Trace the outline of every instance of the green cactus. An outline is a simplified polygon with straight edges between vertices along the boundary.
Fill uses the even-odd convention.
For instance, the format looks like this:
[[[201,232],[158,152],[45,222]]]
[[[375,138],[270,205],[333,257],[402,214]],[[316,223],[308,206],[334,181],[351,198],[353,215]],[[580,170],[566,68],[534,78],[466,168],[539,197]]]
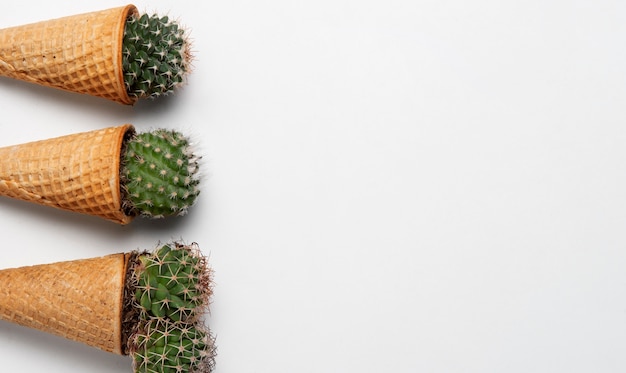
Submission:
[[[176,323],[166,320],[151,320],[140,325],[137,331],[130,341],[130,353],[133,359],[133,368],[136,373],[206,373],[211,372],[214,366],[215,347],[213,338],[208,330],[201,324]]]
[[[125,193],[124,208],[129,215],[140,214],[144,216],[157,218],[175,215],[184,215],[190,206],[194,204],[199,193],[197,173],[198,169],[198,158],[190,151],[189,140],[180,133],[172,130],[159,129],[151,132],[133,135],[127,142],[122,159],[121,173],[123,190]]]
[[[169,319],[173,321],[190,322],[197,319],[211,294],[210,279],[211,274],[207,266],[206,260],[195,245],[188,246],[176,243],[164,245],[153,253],[146,253],[138,256],[138,262],[133,274],[135,285],[135,300],[142,319]]]
[[[132,15],[127,20],[124,33],[122,62],[126,89],[129,95],[136,98],[157,97],[171,92],[184,83],[185,77],[189,70],[189,62],[191,58],[188,43],[183,29],[175,22],[169,20],[167,16],[161,17],[155,14],[151,16],[144,14],[140,16]]]
[[[131,309],[127,309],[128,319],[130,323],[126,349],[133,359],[133,368],[136,373],[208,373],[213,370],[215,357],[215,342],[208,328],[201,322],[199,317],[206,308],[211,292],[211,273],[203,256],[196,244],[186,245],[177,242],[163,245],[153,252],[134,252],[130,263],[125,294],[129,295]]]

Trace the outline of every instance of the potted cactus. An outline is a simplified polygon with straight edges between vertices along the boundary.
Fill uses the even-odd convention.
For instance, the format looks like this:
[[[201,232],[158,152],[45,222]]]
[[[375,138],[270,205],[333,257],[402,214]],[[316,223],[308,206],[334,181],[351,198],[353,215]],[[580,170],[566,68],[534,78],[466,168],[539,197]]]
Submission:
[[[170,93],[183,84],[190,69],[191,54],[185,30],[166,16],[140,14],[134,5],[125,6],[7,28],[0,30],[0,75],[61,89],[105,98],[124,104],[133,104],[140,98],[153,98]]]
[[[215,352],[214,339],[200,317],[207,311],[211,290],[212,273],[196,244],[187,245],[175,242],[162,245],[152,252],[135,251],[94,258],[0,270],[0,319],[48,332],[113,353],[131,356],[134,372],[208,373],[213,369]]]
[[[97,216],[121,224],[127,224],[138,215],[157,218],[185,214],[195,202],[199,193],[198,162],[199,158],[191,151],[189,139],[177,131],[161,129],[143,133],[136,133],[132,125],[125,125],[63,136],[56,138],[0,148],[0,195],[37,203],[65,210]]]

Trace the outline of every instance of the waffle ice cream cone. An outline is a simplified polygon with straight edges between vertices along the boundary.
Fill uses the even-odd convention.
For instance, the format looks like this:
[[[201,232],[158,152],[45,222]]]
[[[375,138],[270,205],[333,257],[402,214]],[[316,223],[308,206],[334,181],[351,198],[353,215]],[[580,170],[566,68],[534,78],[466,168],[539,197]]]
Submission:
[[[70,135],[18,145],[0,148],[0,195],[62,209],[100,217],[121,224],[127,224],[133,219],[123,211],[120,183],[120,160],[124,139],[135,131],[133,126],[128,124],[120,126]]]
[[[4,76],[79,93],[83,93],[105,98],[124,104],[132,104],[137,100],[128,96],[124,82],[122,63],[122,44],[126,19],[137,11],[133,4],[127,6],[66,17],[9,28],[0,29],[0,76]]]
[[[123,298],[128,258],[128,254],[116,254],[103,257],[1,270],[0,277],[0,319],[61,336],[114,353],[123,354],[122,327]]]

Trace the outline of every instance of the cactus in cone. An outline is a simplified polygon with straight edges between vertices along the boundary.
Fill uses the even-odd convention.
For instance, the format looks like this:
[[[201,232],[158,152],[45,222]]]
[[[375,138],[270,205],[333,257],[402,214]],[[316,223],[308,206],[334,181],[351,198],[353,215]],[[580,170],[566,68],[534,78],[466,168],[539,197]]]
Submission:
[[[138,215],[156,218],[185,214],[196,201],[199,191],[198,164],[199,158],[191,150],[189,139],[175,131],[159,129],[149,132],[136,134],[132,125],[119,126],[0,148],[0,195],[19,199],[71,211],[97,216],[125,225]]]
[[[129,140],[122,160],[124,181],[129,206],[133,213],[138,213],[150,217],[161,217],[171,215],[185,214],[190,206],[194,204],[195,200],[199,193],[198,185],[199,181],[196,176],[198,169],[197,157],[190,151],[188,139],[179,132],[161,129],[136,135]]]
[[[0,29],[0,75],[56,88],[105,98],[124,104],[134,104],[138,99],[153,98],[171,93],[185,82],[190,69],[191,54],[185,31],[178,23],[165,16],[140,14],[134,5],[126,6]]]
[[[135,373],[208,373],[213,369],[215,352],[214,338],[199,316],[207,311],[211,294],[211,271],[196,244],[171,243],[163,245],[153,252],[132,252],[96,258],[10,269],[0,270],[0,319],[48,332],[96,347],[109,352],[130,356]],[[176,281],[187,286],[189,292],[171,285],[166,295],[158,294],[162,289],[152,292],[148,283],[161,284],[172,280],[172,273],[188,273]],[[172,270],[154,271],[155,262]],[[186,293],[195,293],[185,301]],[[174,303],[180,303],[178,308],[168,306]]]

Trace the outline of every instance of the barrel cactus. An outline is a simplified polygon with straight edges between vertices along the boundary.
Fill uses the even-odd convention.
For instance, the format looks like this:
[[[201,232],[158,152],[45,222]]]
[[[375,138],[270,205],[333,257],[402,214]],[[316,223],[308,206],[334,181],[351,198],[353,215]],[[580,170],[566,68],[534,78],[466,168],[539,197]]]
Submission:
[[[126,22],[123,40],[122,59],[125,84],[129,96],[137,98],[156,97],[170,93],[183,84],[189,69],[190,56],[189,45],[184,29],[166,16],[142,14],[143,15],[131,15]]]
[[[198,311],[206,305],[211,292],[210,283],[210,272],[207,268],[206,260],[194,246],[188,246],[180,244],[165,244],[154,252],[141,255],[137,258],[139,262],[134,271],[135,293],[135,299],[140,310],[141,317],[145,319],[167,319],[187,322],[195,320],[199,315]]]
[[[131,342],[132,347],[130,352],[133,359],[134,372],[141,373],[207,373],[213,370],[215,350],[214,342],[208,330],[201,324],[176,323],[166,320],[151,320],[140,325]]]
[[[214,340],[209,330],[201,321],[199,316],[206,310],[211,292],[211,274],[205,258],[195,244],[189,245],[175,242],[162,245],[153,252],[136,253],[131,263],[128,281],[128,294],[134,295],[130,304],[137,312],[128,312],[133,318],[133,331],[128,340],[127,350],[132,357],[135,373],[207,373],[212,371],[214,365],[215,347]]]
[[[158,218],[160,217],[185,214],[190,206],[194,204],[199,192],[198,186],[199,180],[197,176],[199,160],[190,149],[189,139],[179,132],[171,130],[159,129],[154,131],[132,135],[126,144],[126,148],[123,154],[121,172],[123,180],[122,184],[126,196],[124,208],[132,215],[140,214],[144,216]]]

